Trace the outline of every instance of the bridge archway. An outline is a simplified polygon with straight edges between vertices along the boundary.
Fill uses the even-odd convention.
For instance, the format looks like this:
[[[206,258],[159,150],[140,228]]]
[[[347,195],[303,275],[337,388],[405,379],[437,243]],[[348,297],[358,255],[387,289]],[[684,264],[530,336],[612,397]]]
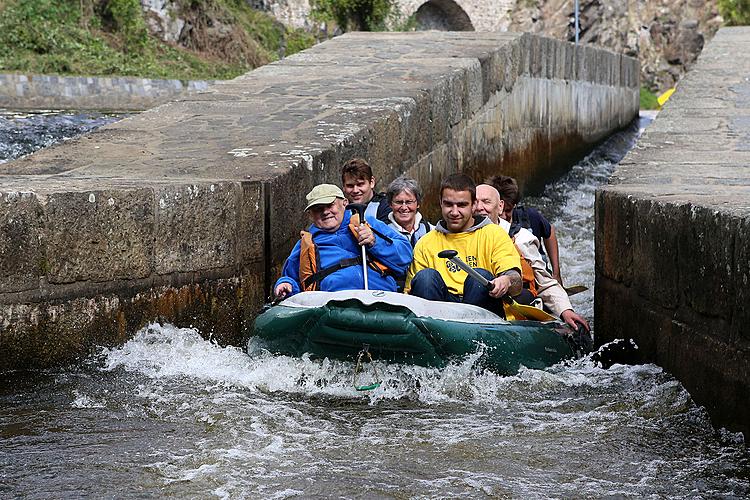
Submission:
[[[429,0],[421,5],[415,12],[415,17],[418,30],[462,31],[474,31],[475,29],[467,13],[453,0]]]

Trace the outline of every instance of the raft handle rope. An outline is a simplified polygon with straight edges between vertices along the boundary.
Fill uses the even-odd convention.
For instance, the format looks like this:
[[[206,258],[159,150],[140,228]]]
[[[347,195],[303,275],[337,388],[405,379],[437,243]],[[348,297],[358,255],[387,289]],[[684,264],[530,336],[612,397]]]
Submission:
[[[367,391],[376,389],[381,385],[382,381],[380,378],[379,373],[376,366],[373,364],[374,376],[375,382],[365,385],[358,385],[358,379],[363,367],[363,359],[369,363],[373,363],[372,355],[369,351],[369,345],[364,343],[363,349],[359,352],[354,372],[353,384],[355,389],[358,391]]]

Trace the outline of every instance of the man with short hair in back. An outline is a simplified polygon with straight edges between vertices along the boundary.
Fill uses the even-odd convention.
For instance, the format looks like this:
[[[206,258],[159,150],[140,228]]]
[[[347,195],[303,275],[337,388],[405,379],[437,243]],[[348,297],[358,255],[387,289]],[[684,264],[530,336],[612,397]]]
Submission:
[[[407,274],[405,292],[430,300],[467,303],[479,306],[504,316],[501,298],[506,295],[517,296],[522,290],[520,257],[507,233],[483,215],[475,217],[473,213],[477,203],[474,180],[463,174],[452,174],[442,181],[440,191],[440,201],[442,217],[434,229],[419,240],[414,249],[414,258]],[[490,292],[477,281],[450,261],[437,256],[443,250],[455,250],[463,261],[492,283],[493,287]]]
[[[384,193],[378,193],[374,191],[376,181],[371,168],[365,160],[360,158],[354,158],[344,163],[341,169],[341,177],[344,194],[349,203],[364,204],[367,206],[366,211],[366,217],[373,217],[378,219],[387,223],[388,215],[392,210]]]
[[[504,219],[516,223],[529,230],[537,237],[542,245],[539,252],[545,257],[545,249],[552,276],[562,285],[563,284],[559,262],[559,246],[554,226],[537,210],[531,207],[526,207],[520,204],[520,192],[516,179],[503,175],[498,175],[488,178],[485,183],[496,188],[504,204]]]
[[[504,215],[510,218],[510,214],[504,211],[504,203],[495,187],[486,184],[476,186],[477,206],[474,214],[487,216],[491,221],[504,229],[511,237],[522,259],[522,271],[523,291],[515,300],[522,304],[531,305],[537,297],[541,300],[546,309],[576,330],[578,329],[577,323],[582,325],[586,331],[590,330],[588,323],[584,318],[575,312],[566,292],[560,283],[551,276],[539,251],[539,241],[529,230],[507,220],[500,215]]]

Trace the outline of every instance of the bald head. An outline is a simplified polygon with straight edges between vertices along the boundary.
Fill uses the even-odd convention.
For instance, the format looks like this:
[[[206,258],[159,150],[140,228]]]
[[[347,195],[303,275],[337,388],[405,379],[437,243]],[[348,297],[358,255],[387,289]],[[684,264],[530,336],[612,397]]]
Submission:
[[[474,214],[485,215],[494,223],[498,223],[501,212],[502,213],[504,205],[496,188],[487,184],[481,184],[476,186],[477,207]]]

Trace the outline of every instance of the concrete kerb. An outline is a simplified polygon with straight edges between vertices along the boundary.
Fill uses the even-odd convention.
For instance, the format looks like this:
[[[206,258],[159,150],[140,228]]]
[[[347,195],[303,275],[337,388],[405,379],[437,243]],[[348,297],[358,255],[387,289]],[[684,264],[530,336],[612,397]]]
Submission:
[[[204,90],[214,82],[208,81],[194,81],[164,80],[122,77],[117,78],[105,77],[86,77],[47,75],[28,75],[12,73],[0,74],[0,107],[12,109],[81,109],[116,111],[126,111],[143,110],[150,108],[187,94]]]

